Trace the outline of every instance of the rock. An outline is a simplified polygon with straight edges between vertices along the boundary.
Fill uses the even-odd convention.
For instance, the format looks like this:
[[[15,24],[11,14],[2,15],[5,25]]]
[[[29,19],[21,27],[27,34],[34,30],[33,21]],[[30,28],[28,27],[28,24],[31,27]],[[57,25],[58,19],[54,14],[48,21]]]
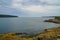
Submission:
[[[54,19],[51,19],[43,21],[45,22],[49,22],[56,23],[60,23],[60,20]]]

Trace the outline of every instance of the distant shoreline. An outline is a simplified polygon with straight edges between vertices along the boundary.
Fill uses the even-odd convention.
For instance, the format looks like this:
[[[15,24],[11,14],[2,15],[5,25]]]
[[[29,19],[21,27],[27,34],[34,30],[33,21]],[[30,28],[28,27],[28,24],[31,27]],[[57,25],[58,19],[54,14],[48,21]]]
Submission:
[[[17,17],[19,16],[8,15],[0,15],[0,18],[11,17]]]

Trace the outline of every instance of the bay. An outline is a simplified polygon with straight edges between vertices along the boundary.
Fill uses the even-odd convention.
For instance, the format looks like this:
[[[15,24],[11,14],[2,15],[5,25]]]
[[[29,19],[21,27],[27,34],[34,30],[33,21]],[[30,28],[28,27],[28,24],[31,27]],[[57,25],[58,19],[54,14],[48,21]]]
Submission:
[[[13,32],[23,32],[27,33],[34,34],[40,33],[44,31],[44,29],[55,27],[60,27],[60,24],[51,23],[47,22],[44,22],[44,20],[49,19],[51,18],[47,18],[37,17],[18,17],[16,18],[0,18],[0,33],[4,33]]]

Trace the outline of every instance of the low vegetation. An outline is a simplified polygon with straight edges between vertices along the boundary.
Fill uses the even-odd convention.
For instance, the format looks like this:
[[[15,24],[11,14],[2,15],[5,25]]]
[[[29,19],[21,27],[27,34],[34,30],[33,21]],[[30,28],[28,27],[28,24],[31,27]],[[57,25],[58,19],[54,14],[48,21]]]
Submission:
[[[42,33],[37,35],[36,38],[40,38],[40,40],[56,40],[60,39],[60,28],[59,27],[57,28],[45,29],[45,32]]]
[[[60,20],[60,16],[57,16],[54,18]]]

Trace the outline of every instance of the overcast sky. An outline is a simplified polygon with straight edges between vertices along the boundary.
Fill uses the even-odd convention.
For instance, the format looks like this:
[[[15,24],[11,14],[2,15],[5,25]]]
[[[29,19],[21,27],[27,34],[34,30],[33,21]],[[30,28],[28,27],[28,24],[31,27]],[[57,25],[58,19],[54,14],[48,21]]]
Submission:
[[[13,15],[17,15],[21,17],[34,17],[47,16],[57,16],[58,15],[59,17],[60,13],[60,0],[0,0],[0,14],[6,14]]]

